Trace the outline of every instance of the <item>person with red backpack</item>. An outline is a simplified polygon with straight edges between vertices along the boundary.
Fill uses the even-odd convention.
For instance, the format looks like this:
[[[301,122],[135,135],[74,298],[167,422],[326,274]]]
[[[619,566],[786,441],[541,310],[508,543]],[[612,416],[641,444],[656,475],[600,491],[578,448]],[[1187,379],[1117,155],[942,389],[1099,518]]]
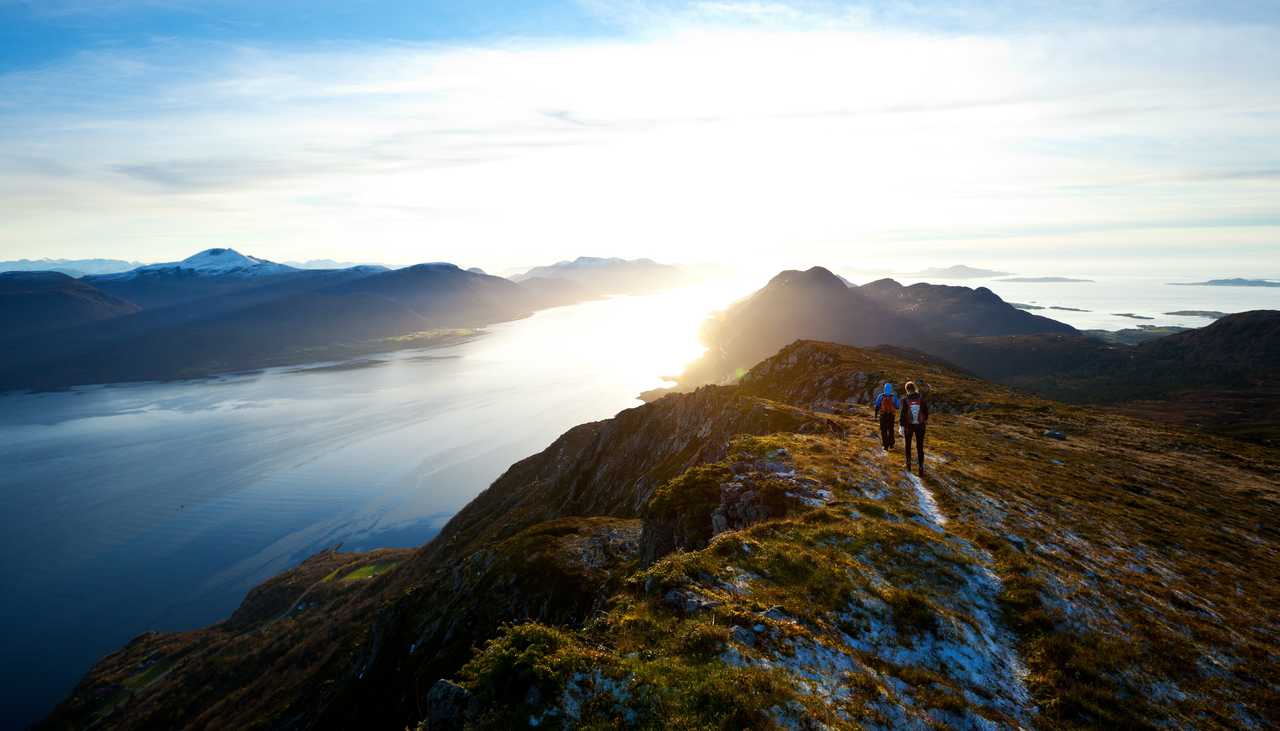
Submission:
[[[914,382],[907,382],[905,386],[906,394],[902,403],[900,422],[902,427],[905,443],[906,471],[910,473],[911,465],[911,450],[913,437],[915,441],[919,466],[918,473],[922,478],[925,474],[924,453],[925,429],[929,413],[927,403]]]
[[[894,426],[896,412],[899,406],[899,399],[894,393],[891,383],[885,383],[883,393],[877,395],[873,405],[873,412],[879,421],[882,444],[885,450],[893,449],[895,443]]]

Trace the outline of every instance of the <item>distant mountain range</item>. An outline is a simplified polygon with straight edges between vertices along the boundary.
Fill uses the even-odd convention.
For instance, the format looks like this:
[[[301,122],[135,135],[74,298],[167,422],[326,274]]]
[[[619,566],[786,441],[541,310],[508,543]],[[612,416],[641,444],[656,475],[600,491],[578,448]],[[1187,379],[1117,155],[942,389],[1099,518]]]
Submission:
[[[126,271],[142,265],[138,262],[132,262],[110,259],[41,259],[35,260],[21,259],[12,261],[0,261],[0,272],[13,271],[54,271],[73,277],[95,274],[105,274]]]
[[[330,259],[313,259],[299,262],[295,261],[284,262],[284,264],[296,269],[343,269],[361,266],[373,266],[390,269],[395,267],[387,267],[383,265],[367,262],[341,262]]]
[[[688,282],[688,276],[678,267],[661,264],[649,259],[628,260],[619,258],[580,257],[571,261],[562,261],[552,265],[535,267],[522,274],[512,275],[511,280],[519,282],[535,279],[568,280],[574,282],[590,291],[603,295],[645,293],[673,287]]]
[[[484,325],[523,317],[538,309],[581,301],[658,279],[661,265],[607,260],[566,277],[536,277],[517,282],[444,263],[423,264],[394,270],[372,264],[339,269],[301,269],[245,255],[230,248],[204,250],[182,261],[142,266],[127,271],[74,279],[58,273],[7,275],[1,294],[7,326],[0,334],[0,340],[14,355],[0,364],[0,388],[49,388],[92,383],[182,378],[451,342]]]

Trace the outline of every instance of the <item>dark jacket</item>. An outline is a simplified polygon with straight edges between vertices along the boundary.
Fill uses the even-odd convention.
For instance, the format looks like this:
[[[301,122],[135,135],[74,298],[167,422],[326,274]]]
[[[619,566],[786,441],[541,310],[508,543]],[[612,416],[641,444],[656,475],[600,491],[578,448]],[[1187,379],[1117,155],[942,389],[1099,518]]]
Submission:
[[[924,425],[927,421],[929,413],[928,406],[923,394],[908,394],[903,398],[900,418],[900,422],[904,427],[913,425],[911,418],[913,407],[919,405],[919,418],[918,425]]]

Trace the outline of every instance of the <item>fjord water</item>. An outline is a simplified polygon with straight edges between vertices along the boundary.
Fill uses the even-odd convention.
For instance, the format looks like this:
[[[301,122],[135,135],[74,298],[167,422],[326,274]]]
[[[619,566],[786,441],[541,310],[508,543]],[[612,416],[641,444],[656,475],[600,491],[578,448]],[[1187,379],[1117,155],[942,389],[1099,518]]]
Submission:
[[[420,545],[511,464],[542,449],[570,427],[638,405],[637,393],[663,384],[659,376],[676,373],[701,352],[696,331],[705,314],[745,291],[700,288],[640,297],[621,297],[539,312],[528,319],[492,326],[487,335],[455,347],[381,355],[348,364],[324,364],[194,381],[90,387],[55,393],[0,395],[0,567],[7,582],[0,614],[0,726],[23,724],[48,711],[94,661],[147,629],[174,630],[208,625],[230,615],[251,586],[338,542],[345,550]]]

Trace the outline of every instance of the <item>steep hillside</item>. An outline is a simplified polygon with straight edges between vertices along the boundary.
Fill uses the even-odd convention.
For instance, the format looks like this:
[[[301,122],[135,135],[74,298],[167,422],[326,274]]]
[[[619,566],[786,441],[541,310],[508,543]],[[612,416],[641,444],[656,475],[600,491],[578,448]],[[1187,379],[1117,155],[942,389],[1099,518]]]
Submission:
[[[569,431],[543,452],[518,463],[451,521],[435,540],[413,553],[324,554],[255,590],[229,622],[198,632],[144,635],[101,662],[45,724],[45,728],[510,728],[514,727],[841,728],[1266,728],[1280,724],[1279,587],[1280,462],[1273,451],[1041,400],[980,381],[923,355],[798,341],[754,368],[735,385],[675,395]],[[933,405],[927,481],[902,474],[900,454],[883,454],[866,401],[884,380],[925,383]]]
[[[1068,335],[1038,335],[956,339],[935,344],[934,352],[969,367],[982,376],[1060,400],[1103,407],[1270,444],[1280,444],[1280,311],[1268,310],[1230,314],[1205,327],[1169,335],[1132,346],[1103,342],[1092,338]]]
[[[65,274],[49,271],[0,273],[0,340],[36,333],[45,333],[130,314],[140,309],[137,305],[110,295]]]

